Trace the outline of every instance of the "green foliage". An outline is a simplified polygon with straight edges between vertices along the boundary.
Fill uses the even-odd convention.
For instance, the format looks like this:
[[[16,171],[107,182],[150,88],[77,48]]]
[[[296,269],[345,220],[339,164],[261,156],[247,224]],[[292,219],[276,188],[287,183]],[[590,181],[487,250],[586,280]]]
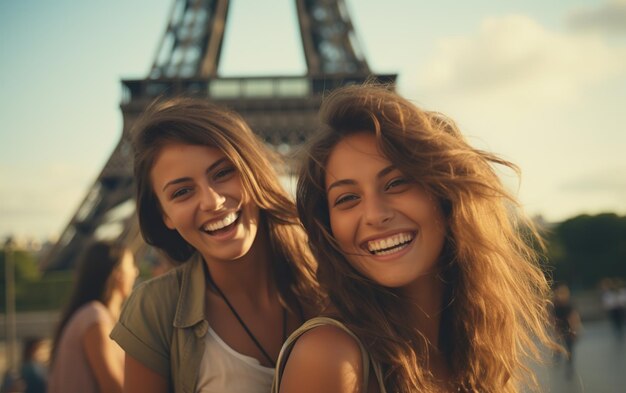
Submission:
[[[22,250],[17,250],[13,252],[13,259],[15,268],[15,281],[18,282],[30,280],[31,281],[36,280],[41,276],[35,256],[30,252]],[[2,290],[4,293],[5,277],[5,260],[7,255],[4,249],[0,253],[0,285],[2,286]]]
[[[39,280],[26,282],[22,283],[16,299],[16,310],[21,311],[59,310],[64,307],[70,296],[73,285],[73,271],[62,271],[55,274],[47,274]]]
[[[593,216],[587,215],[578,216],[558,224],[548,238],[550,263],[554,266],[554,281],[564,281],[577,288],[594,288],[603,277],[621,277],[626,278],[626,217],[621,217],[611,213],[607,213]]]
[[[43,278],[38,266],[36,257],[32,252],[21,250],[17,250],[13,253],[15,285],[15,299],[17,311],[56,310],[60,309],[68,297],[72,287],[73,275],[72,271],[56,272],[53,274],[47,274]],[[5,264],[7,255],[4,249],[0,253],[0,312],[6,312],[6,291]]]

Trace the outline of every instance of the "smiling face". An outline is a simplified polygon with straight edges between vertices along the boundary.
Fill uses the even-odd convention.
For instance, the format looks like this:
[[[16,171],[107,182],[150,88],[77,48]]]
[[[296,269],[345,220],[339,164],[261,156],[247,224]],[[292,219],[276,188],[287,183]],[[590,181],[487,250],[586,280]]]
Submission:
[[[372,133],[362,132],[346,136],[334,147],[327,162],[325,180],[331,227],[332,232],[346,258],[355,268],[380,285],[397,288],[407,286],[424,276],[434,276],[438,259],[443,247],[446,231],[444,214],[435,198],[402,173],[378,150],[375,137]]]
[[[251,249],[257,234],[259,222],[259,209],[246,195],[237,169],[220,149],[207,146],[180,144],[175,143],[163,146],[150,172],[151,181],[162,210],[163,220],[168,228],[176,231],[208,261],[228,261],[238,259],[248,254]]]

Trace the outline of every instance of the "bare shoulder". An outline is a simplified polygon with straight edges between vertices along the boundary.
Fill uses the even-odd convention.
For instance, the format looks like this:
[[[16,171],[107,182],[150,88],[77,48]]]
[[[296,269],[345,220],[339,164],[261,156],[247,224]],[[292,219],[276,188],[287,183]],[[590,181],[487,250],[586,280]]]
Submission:
[[[338,327],[330,325],[323,325],[314,328],[302,335],[295,343],[290,358],[295,357],[300,353],[308,358],[314,359],[319,357],[322,360],[341,359],[342,361],[349,360],[354,360],[360,364],[361,360],[361,353],[360,348],[357,342],[350,334]],[[328,357],[331,359],[324,359]]]
[[[281,393],[299,392],[303,393],[323,391],[333,393],[361,392],[363,376],[362,357],[359,345],[355,339],[346,332],[336,326],[324,325],[315,328],[303,334],[294,345],[285,367],[281,381]]]

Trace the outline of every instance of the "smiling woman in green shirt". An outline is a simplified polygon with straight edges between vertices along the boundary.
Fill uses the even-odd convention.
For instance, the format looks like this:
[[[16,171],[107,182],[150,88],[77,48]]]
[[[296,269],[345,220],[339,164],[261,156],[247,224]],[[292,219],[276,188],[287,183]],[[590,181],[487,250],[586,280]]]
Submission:
[[[314,273],[315,267],[298,220],[293,203],[281,186],[272,165],[272,156],[238,115],[200,100],[176,99],[151,105],[132,132],[139,222],[145,241],[159,249],[183,265],[136,288],[111,336],[126,352],[125,392],[215,392],[222,391],[252,393],[269,391],[276,359],[286,337],[308,317],[316,314],[321,303]]]

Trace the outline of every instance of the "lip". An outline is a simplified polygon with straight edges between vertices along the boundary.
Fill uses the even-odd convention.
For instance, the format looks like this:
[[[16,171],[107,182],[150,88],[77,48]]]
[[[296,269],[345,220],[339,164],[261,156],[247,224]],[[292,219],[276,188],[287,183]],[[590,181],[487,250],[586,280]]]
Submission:
[[[360,242],[359,248],[364,251],[367,256],[374,258],[378,260],[384,260],[393,259],[401,256],[408,252],[414,245],[419,232],[413,229],[400,229],[396,230],[390,231],[381,234],[377,234],[366,238]],[[384,255],[380,255],[372,254],[367,246],[369,242],[386,238],[402,233],[410,233],[413,237],[412,239],[405,247],[398,251],[393,253]]]

